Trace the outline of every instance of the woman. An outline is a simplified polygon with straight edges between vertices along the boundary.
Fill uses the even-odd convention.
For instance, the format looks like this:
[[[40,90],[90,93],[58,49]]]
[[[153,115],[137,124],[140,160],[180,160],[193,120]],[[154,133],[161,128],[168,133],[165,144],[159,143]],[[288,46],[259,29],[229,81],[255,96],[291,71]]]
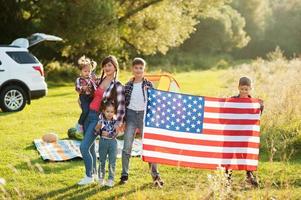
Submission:
[[[96,163],[97,161],[95,147],[95,142],[96,136],[94,133],[94,129],[97,123],[100,110],[101,101],[104,99],[112,99],[116,102],[117,112],[117,122],[115,126],[117,132],[121,129],[122,125],[123,118],[125,114],[124,88],[121,83],[117,80],[118,70],[118,64],[117,59],[113,56],[109,56],[104,58],[102,62],[102,73],[101,77],[97,82],[97,88],[94,94],[93,99],[89,106],[89,113],[87,118],[84,124],[84,138],[80,146],[80,150],[84,161],[85,167],[85,177],[78,182],[79,185],[84,185],[92,183],[98,178],[97,176]]]

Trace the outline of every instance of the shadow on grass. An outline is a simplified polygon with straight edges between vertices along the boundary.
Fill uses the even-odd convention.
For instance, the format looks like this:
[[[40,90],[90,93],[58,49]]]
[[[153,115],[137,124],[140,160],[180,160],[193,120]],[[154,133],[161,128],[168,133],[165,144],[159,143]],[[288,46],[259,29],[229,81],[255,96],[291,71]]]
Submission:
[[[0,117],[5,116],[11,115],[14,114],[18,114],[16,113],[20,112],[22,111],[14,112],[3,112],[0,108]]]
[[[93,184],[86,186],[79,186],[75,184],[75,185],[70,186],[63,188],[51,191],[40,195],[35,198],[36,199],[85,199],[94,195],[95,195],[100,192],[108,190],[114,189],[120,185],[115,185],[115,188],[101,187],[99,185]],[[125,197],[137,191],[138,190],[143,190],[146,188],[150,187],[151,183],[149,183],[141,186],[137,188],[134,188],[128,191],[118,193],[116,196],[116,194],[112,194],[112,196],[107,198],[100,198],[103,199],[117,199],[122,197],[125,196]]]
[[[87,189],[92,186],[82,187],[81,187],[76,184],[74,185],[63,188],[51,191],[40,195],[35,198],[36,199],[45,199],[49,198],[54,199],[56,198],[61,199],[62,195],[67,196],[73,196],[75,192],[78,193],[83,191]],[[77,189],[79,190],[74,190]]]
[[[21,164],[15,165],[15,166],[17,170],[22,170],[22,171],[26,170],[31,171],[36,171],[37,173],[50,174],[57,174],[62,172],[63,171],[67,171],[71,169],[76,167],[83,166],[83,163],[81,158],[69,160],[70,161],[62,161],[58,162],[50,161],[45,161],[41,159],[43,158],[39,158],[35,159],[25,160],[21,162],[19,163]],[[40,168],[42,168],[43,171],[42,172]]]
[[[110,200],[108,199],[118,199],[123,197],[127,198],[126,197],[129,195],[136,192],[136,191],[140,191],[145,189],[148,188],[152,187],[153,183],[146,183],[140,186],[141,187],[136,187],[128,191],[122,192],[120,192],[120,193],[116,195],[115,194],[112,196],[104,199]],[[117,185],[115,186],[117,187],[121,185],[119,184]]]

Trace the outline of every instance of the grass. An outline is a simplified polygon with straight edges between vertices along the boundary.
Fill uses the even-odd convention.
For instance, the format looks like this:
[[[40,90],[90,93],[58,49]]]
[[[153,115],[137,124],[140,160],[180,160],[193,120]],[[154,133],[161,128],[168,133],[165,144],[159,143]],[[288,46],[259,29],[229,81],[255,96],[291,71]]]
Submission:
[[[13,113],[0,113],[0,176],[6,180],[6,185],[0,185],[0,199],[117,199],[215,199],[209,188],[208,174],[215,175],[216,171],[203,170],[168,166],[160,166],[160,173],[166,183],[163,189],[153,188],[147,165],[139,158],[132,158],[130,165],[130,178],[127,185],[116,185],[113,189],[102,188],[97,185],[80,187],[75,184],[83,177],[84,171],[83,161],[79,159],[65,162],[43,162],[33,144],[33,140],[41,137],[44,133],[55,132],[62,139],[67,137],[67,129],[75,124],[78,118],[80,110],[77,104],[77,97],[72,84],[58,85],[51,83],[47,97],[34,101],[21,112]],[[263,151],[257,173],[261,182],[261,187],[257,189],[250,189],[244,185],[244,171],[235,171],[233,187],[229,199],[281,199],[301,199],[301,162],[300,157],[287,163],[281,162],[268,162]],[[209,96],[222,95],[223,91],[222,79],[224,71],[198,71],[193,72],[176,74],[176,78],[181,86],[183,92]],[[117,159],[116,181],[118,181],[121,170],[121,160]],[[122,73],[120,77],[123,82],[129,78],[129,73]]]

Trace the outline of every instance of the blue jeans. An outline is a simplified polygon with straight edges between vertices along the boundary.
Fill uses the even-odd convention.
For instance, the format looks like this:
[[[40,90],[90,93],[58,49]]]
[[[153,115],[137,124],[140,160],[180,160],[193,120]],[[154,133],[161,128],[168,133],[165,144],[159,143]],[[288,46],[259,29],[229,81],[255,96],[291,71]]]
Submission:
[[[95,111],[89,110],[88,116],[86,120],[85,119],[84,130],[84,137],[81,143],[80,148],[81,153],[84,161],[86,173],[86,176],[91,177],[95,172],[96,174],[96,164],[97,160],[95,146],[95,140],[97,136],[97,135],[94,134],[94,129],[97,123],[99,118],[98,117],[99,114]]]
[[[143,127],[144,111],[135,111],[127,108],[126,113],[126,127],[124,135],[124,144],[122,152],[122,172],[121,176],[128,176],[129,168],[129,161],[131,156],[132,146],[134,140],[136,129],[139,128],[142,134],[143,130]],[[154,178],[159,175],[157,164],[153,163],[149,163],[149,165],[151,172],[152,177]]]
[[[112,139],[100,138],[99,143],[99,158],[100,162],[99,173],[99,177],[100,179],[104,179],[105,177],[105,166],[107,158],[108,155],[109,166],[108,164],[109,174],[108,180],[114,180],[115,174],[116,159],[117,153],[117,141],[116,139]]]
[[[91,103],[92,99],[91,97],[85,94],[80,94],[79,97],[81,104],[81,108],[82,112],[78,121],[78,124],[83,125],[84,125],[84,124],[89,112],[89,104]]]

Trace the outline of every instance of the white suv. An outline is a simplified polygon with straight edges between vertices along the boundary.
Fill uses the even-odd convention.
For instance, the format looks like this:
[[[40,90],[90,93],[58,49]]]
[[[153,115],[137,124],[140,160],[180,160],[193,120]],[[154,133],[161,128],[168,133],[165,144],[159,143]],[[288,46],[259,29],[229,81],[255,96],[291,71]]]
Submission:
[[[2,111],[7,112],[20,111],[25,107],[26,103],[30,105],[31,99],[36,99],[45,96],[47,93],[47,85],[45,81],[44,74],[43,66],[36,57],[31,54],[28,50],[28,47],[32,46],[42,41],[48,40],[49,41],[61,41],[62,39],[58,37],[41,33],[36,33],[28,38],[19,38],[14,41],[9,45],[0,45],[0,107]]]

